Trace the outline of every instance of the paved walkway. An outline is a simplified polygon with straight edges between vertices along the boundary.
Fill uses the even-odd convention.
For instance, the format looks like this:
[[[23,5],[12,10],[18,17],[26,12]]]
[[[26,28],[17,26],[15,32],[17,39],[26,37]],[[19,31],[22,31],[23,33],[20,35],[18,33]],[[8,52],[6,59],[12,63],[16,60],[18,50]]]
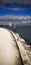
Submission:
[[[12,36],[9,31],[5,30],[7,29],[0,28],[0,65],[22,65],[21,61],[17,47],[13,37]]]

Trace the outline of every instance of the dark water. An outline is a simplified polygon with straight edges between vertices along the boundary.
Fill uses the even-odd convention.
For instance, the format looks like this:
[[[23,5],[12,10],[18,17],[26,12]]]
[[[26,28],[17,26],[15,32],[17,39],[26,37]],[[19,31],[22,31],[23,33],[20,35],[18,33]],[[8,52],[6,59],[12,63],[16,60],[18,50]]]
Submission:
[[[20,25],[16,27],[16,29],[20,36],[21,36],[26,40],[30,43],[28,44],[31,44],[31,25]]]
[[[31,25],[17,25],[16,28],[16,32],[20,34],[19,35],[23,37],[23,38],[29,42],[30,43],[27,43],[31,45]],[[10,29],[11,30],[13,30],[13,26],[11,27],[7,26],[3,26]]]
[[[16,28],[16,32],[20,34],[19,35],[23,37],[27,42],[28,40],[28,44],[30,44],[31,46],[31,25],[17,25]],[[13,26],[9,28],[11,29],[12,30],[13,30]]]

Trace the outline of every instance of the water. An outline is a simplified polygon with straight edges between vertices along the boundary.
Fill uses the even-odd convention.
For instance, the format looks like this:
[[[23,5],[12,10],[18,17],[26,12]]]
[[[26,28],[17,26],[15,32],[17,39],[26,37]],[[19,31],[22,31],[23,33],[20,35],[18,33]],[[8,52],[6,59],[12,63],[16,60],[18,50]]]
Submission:
[[[31,43],[31,26],[29,25],[18,25],[20,26],[16,26],[16,29],[20,36],[21,36],[26,39],[29,43],[30,45]]]
[[[17,25],[16,28],[16,32],[20,34],[19,35],[23,37],[23,38],[29,42],[27,43],[31,45],[31,25]],[[13,30],[13,27],[9,28],[12,30]]]

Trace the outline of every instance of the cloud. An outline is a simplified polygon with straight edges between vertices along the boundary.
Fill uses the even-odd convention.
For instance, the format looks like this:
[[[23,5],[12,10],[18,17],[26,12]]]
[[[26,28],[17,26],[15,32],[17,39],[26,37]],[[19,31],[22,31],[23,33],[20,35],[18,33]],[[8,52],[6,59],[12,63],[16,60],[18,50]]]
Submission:
[[[10,23],[8,22],[19,24],[27,24],[31,23],[31,16],[20,16],[10,15],[6,15],[4,16],[0,16],[0,22],[3,22],[3,20],[6,24],[6,22]]]
[[[10,2],[22,3],[27,4],[31,4],[31,0],[0,0],[0,2],[5,2],[12,3]]]
[[[20,16],[12,15],[6,15],[4,16],[0,16],[0,19],[10,19],[14,20],[12,19],[16,20],[14,19],[21,20],[31,20],[31,16],[22,16],[18,15]]]

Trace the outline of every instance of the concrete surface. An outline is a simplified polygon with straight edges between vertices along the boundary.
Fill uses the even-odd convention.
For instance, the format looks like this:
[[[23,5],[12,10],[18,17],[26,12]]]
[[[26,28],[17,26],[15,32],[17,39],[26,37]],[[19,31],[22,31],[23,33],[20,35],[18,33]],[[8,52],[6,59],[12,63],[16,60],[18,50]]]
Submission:
[[[0,29],[0,65],[22,65],[21,60],[19,55],[19,51],[18,50],[15,42],[13,37],[9,31],[5,29],[1,28]]]
[[[19,36],[20,35],[16,33],[16,34],[12,32],[12,34],[13,34],[18,46],[20,52],[21,58],[22,56],[23,64],[26,65],[31,65],[31,46],[30,46],[26,44],[24,39],[23,38]]]

